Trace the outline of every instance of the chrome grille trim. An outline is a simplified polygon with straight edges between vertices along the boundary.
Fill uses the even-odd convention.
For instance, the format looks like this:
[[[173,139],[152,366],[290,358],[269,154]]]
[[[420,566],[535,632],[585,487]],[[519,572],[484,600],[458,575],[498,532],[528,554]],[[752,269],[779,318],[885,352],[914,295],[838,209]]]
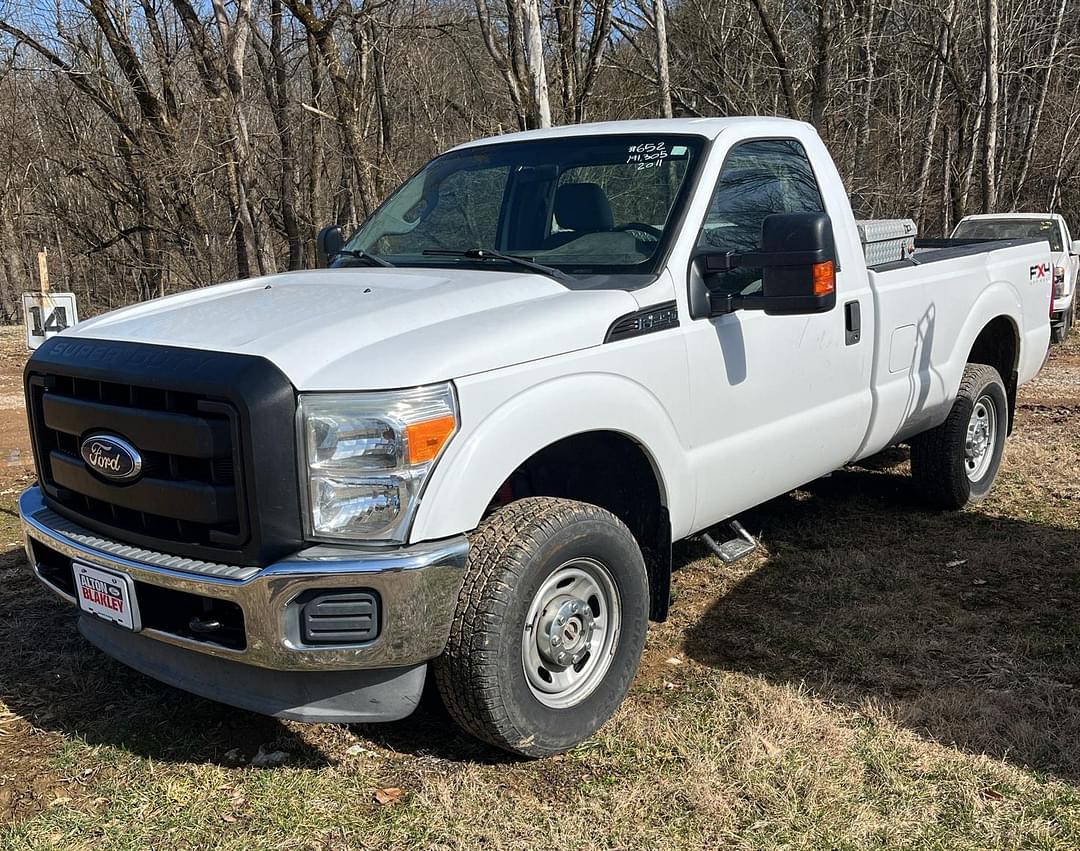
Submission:
[[[171,555],[112,541],[98,536],[48,508],[43,508],[32,515],[33,519],[77,543],[112,555],[153,566],[200,575],[243,581],[251,578],[259,573],[260,568],[228,565]]]

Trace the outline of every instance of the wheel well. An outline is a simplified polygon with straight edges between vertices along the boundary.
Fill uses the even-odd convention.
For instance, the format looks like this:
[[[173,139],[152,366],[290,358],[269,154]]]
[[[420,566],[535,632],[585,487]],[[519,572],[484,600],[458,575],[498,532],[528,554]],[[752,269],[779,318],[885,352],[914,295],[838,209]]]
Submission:
[[[1011,434],[1015,412],[1018,375],[1019,339],[1016,328],[1011,319],[1005,316],[999,316],[987,324],[979,334],[973,345],[967,362],[989,365],[997,370],[1005,385],[1009,408],[1008,427],[1007,431]]]
[[[623,434],[610,431],[593,431],[570,436],[541,449],[515,469],[492,499],[489,511],[519,499],[532,496],[548,496],[572,499],[596,505],[609,511],[625,523],[641,547],[650,581],[650,619],[662,621],[666,618],[670,594],[671,554],[671,526],[660,483],[649,457],[639,444]]]

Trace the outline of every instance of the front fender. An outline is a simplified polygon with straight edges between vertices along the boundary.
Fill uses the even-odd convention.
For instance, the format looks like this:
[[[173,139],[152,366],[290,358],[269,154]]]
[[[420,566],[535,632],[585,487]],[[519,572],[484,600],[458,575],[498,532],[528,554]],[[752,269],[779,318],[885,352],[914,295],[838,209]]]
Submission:
[[[671,516],[674,540],[688,533],[695,501],[694,480],[687,466],[687,455],[665,406],[647,387],[627,377],[606,373],[585,373],[549,379],[523,388],[472,422],[469,411],[484,409],[483,398],[491,394],[482,377],[457,384],[463,421],[461,433],[455,436],[435,468],[423,494],[409,540],[415,542],[446,537],[475,529],[494,496],[513,471],[536,452],[566,437],[590,431],[614,431],[625,435],[640,445],[656,474],[662,499]]]

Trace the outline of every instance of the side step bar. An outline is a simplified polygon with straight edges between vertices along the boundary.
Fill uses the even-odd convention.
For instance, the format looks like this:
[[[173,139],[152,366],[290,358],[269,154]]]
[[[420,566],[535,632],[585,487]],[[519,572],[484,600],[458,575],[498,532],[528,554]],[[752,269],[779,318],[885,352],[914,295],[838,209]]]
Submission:
[[[719,544],[709,533],[702,533],[701,538],[715,555],[727,564],[736,562],[752,553],[759,546],[756,540],[737,520],[731,519],[727,524],[734,536],[730,539]]]

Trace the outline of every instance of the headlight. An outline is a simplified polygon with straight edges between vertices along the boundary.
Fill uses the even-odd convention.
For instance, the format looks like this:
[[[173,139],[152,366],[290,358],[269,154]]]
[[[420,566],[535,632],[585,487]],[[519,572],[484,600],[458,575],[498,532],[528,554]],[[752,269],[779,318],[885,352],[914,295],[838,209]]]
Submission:
[[[455,398],[450,383],[408,390],[388,392],[339,394],[317,393],[300,395],[300,447],[310,530],[313,538],[403,542],[427,476],[458,424]]]

